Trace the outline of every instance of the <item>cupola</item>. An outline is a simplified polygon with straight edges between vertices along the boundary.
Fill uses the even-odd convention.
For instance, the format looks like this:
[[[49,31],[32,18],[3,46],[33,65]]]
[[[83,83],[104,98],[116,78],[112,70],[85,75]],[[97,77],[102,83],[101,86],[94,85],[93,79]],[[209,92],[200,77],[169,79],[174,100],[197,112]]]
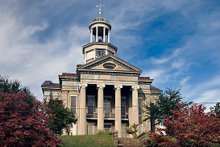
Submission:
[[[99,9],[99,15],[91,22],[89,26],[90,36],[90,42],[87,44],[83,46],[84,62],[87,63],[102,57],[110,54],[115,55],[115,54],[117,51],[117,47],[116,47],[110,43],[111,31],[111,26],[109,22],[107,21],[103,15],[102,11],[102,7],[101,3],[97,6]]]

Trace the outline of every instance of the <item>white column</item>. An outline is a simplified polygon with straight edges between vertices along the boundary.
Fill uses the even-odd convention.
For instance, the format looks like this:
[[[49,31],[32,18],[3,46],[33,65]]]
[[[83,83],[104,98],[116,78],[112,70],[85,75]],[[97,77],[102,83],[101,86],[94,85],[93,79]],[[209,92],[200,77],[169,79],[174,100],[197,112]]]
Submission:
[[[78,131],[79,135],[86,135],[87,126],[86,125],[86,90],[87,84],[83,84],[82,86],[81,84],[80,91],[80,98],[79,102],[80,100],[79,108],[80,106],[79,111],[79,133]]]
[[[133,86],[132,87],[132,119],[133,117],[132,121],[133,119],[132,123],[139,124],[139,120],[138,109],[138,92],[139,86],[137,85]]]
[[[105,38],[106,33],[105,30],[106,30],[104,26],[103,29],[103,42],[105,42],[106,36]]]
[[[93,28],[91,28],[90,33],[90,43],[92,43],[93,39]]]
[[[118,85],[116,86],[115,84],[115,131],[118,131],[118,137],[121,137],[122,136],[121,131],[121,91],[122,85]]]
[[[96,25],[96,42],[98,42],[98,27]]]
[[[110,30],[108,30],[108,43],[110,43]]]
[[[104,89],[105,85],[104,84],[102,85],[97,85],[98,87],[98,118],[97,131],[103,131],[104,129],[104,112],[103,107],[104,93]]]

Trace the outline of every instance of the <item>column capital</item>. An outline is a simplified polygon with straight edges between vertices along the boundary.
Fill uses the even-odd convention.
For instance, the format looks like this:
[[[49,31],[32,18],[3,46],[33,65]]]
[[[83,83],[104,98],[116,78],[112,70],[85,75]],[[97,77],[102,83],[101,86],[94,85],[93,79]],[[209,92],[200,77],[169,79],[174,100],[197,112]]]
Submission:
[[[105,86],[105,84],[97,84],[97,87],[100,88],[104,88]]]
[[[116,89],[120,89],[124,86],[120,85],[114,85],[114,88]]]
[[[132,90],[137,90],[141,87],[139,85],[132,85]]]
[[[82,88],[85,88],[89,85],[86,83],[82,84],[80,84],[81,89]]]

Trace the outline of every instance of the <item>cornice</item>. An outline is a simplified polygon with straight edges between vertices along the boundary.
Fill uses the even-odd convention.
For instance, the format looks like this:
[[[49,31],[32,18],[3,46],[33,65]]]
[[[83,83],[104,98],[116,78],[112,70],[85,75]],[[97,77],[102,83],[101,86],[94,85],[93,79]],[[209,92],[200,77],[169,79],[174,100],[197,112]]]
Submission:
[[[142,71],[138,68],[134,66],[119,58],[115,56],[111,55],[106,55],[108,56],[105,56],[97,60],[95,60],[89,63],[82,65],[76,69],[78,70],[76,71],[86,71],[84,70],[88,71],[92,70],[91,68],[98,65],[106,62],[111,61],[123,67],[129,71],[113,71],[113,70],[109,72],[130,72],[135,73],[139,75],[140,75]],[[97,70],[95,71],[101,72],[101,70]],[[107,72],[109,71],[104,71]]]
[[[118,49],[118,48],[112,44],[111,43],[103,42],[91,42],[93,43],[89,43],[83,46],[83,55],[85,52],[85,48],[87,48],[94,45],[104,45],[109,46],[114,50],[115,50],[116,53]]]
[[[139,73],[135,72],[131,72],[125,71],[127,72],[121,71],[103,71],[99,70],[101,71],[97,70],[80,70],[79,73],[82,74],[93,74],[98,75],[96,74],[109,75],[117,75],[121,76],[119,75],[132,76],[136,76],[136,77],[140,75]]]
[[[108,26],[111,31],[111,26],[109,22],[105,21],[94,21],[90,23],[89,28],[90,30],[92,26],[96,24],[104,24]]]

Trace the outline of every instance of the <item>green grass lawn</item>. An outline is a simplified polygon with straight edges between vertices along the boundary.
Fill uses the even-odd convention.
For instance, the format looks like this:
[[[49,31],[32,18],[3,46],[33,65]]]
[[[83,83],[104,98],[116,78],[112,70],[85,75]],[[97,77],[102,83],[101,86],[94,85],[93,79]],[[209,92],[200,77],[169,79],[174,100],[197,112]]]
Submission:
[[[62,136],[60,137],[61,139],[64,143],[63,147],[115,147],[114,142],[112,136],[113,135],[105,134],[98,134],[96,135],[91,135],[75,136]]]

